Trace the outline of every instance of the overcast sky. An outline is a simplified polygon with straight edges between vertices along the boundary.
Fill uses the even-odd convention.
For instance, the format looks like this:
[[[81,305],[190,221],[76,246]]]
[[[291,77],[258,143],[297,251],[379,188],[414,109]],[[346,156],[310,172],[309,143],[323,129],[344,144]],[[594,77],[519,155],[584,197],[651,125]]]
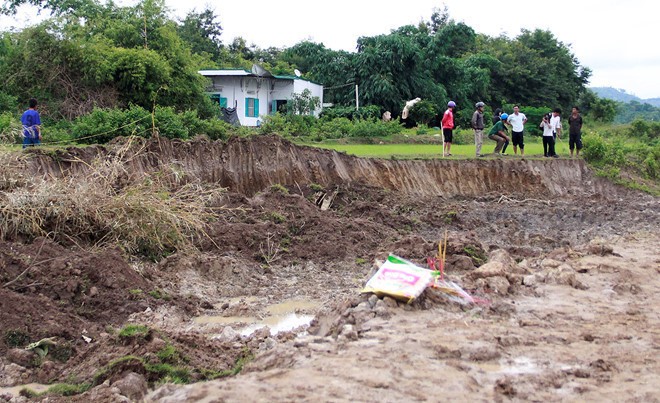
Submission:
[[[354,51],[359,37],[386,34],[402,25],[417,24],[421,19],[429,21],[434,7],[441,9],[446,4],[451,18],[458,22],[463,22],[479,33],[495,36],[502,34],[512,37],[517,36],[522,28],[533,30],[537,28],[550,30],[559,40],[569,46],[582,65],[594,71],[589,86],[607,86],[623,89],[642,98],[660,97],[660,50],[658,29],[660,12],[660,2],[656,0],[603,0],[599,1],[560,0],[505,2],[498,6],[492,0],[355,0],[293,1],[253,0],[247,2],[232,0],[199,1],[181,0],[165,0],[176,16],[182,17],[194,8],[200,12],[207,3],[215,12],[223,29],[222,41],[227,44],[236,36],[241,36],[250,44],[254,43],[261,48],[274,47],[289,47],[303,40],[309,40],[323,44],[329,49]],[[4,17],[0,22],[0,27],[5,28],[9,23]],[[116,3],[135,4],[130,0],[124,0]]]
[[[475,31],[492,36],[504,35],[516,37],[522,28],[533,30],[537,28],[550,30],[560,41],[568,45],[582,65],[593,69],[590,86],[609,86],[623,89],[642,98],[660,97],[660,49],[658,29],[660,14],[660,3],[656,0],[604,0],[598,1],[568,0],[501,2],[486,0],[341,0],[276,2],[271,0],[254,0],[247,2],[217,0],[209,4],[219,17],[223,32],[223,42],[228,43],[238,35],[262,48],[274,47],[288,47],[306,39],[324,44],[328,49],[354,51],[358,37],[385,34],[403,25],[416,24],[421,20],[429,20],[434,7],[442,9],[446,3],[451,18],[471,26]],[[194,7],[200,12],[204,4],[181,0],[166,0],[169,7],[183,15]]]

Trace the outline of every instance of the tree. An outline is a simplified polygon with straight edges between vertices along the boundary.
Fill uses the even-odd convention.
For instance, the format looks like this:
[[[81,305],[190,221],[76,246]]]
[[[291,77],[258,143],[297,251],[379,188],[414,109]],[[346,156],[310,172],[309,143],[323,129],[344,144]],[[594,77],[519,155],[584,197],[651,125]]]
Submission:
[[[214,61],[220,61],[221,53],[223,46],[221,39],[222,32],[222,28],[218,21],[218,16],[209,8],[205,8],[202,12],[197,12],[196,10],[190,11],[177,27],[177,31],[181,39],[189,45],[193,53],[208,53]]]
[[[311,91],[305,88],[301,94],[294,93],[291,100],[287,104],[287,109],[288,113],[299,115],[309,115],[313,114],[316,109],[320,106],[320,101],[319,97],[313,96],[311,95]]]
[[[591,114],[595,120],[599,120],[603,122],[612,122],[616,116],[617,102],[612,100],[598,98],[591,106]]]

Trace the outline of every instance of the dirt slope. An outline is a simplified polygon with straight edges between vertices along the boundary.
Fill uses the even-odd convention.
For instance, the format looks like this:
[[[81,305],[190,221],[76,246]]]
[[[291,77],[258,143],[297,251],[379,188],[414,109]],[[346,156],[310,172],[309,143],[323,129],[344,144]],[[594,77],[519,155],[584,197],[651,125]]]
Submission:
[[[473,197],[495,192],[510,194],[537,194],[551,196],[560,196],[572,193],[589,194],[610,192],[614,189],[605,182],[594,179],[586,168],[583,160],[524,160],[518,159],[447,161],[441,160],[423,161],[368,159],[360,159],[330,150],[297,146],[277,136],[260,136],[248,138],[233,138],[227,142],[148,140],[139,139],[132,142],[122,156],[126,163],[127,172],[134,176],[144,172],[177,172],[180,176],[171,179],[181,182],[196,180],[221,184],[231,191],[250,196],[273,184],[292,186],[313,183],[328,187],[353,183],[420,196]],[[120,145],[115,143],[110,150],[100,147],[84,149],[72,149],[52,155],[35,152],[32,169],[44,174],[56,176],[84,172],[94,157],[114,158]]]

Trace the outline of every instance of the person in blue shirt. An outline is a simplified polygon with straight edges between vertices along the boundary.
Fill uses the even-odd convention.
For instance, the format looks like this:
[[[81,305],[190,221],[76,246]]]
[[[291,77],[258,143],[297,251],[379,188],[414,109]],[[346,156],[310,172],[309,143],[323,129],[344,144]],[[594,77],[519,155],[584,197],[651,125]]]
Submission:
[[[38,103],[36,99],[33,98],[29,100],[29,109],[25,111],[21,117],[21,122],[23,126],[23,134],[24,138],[23,143],[23,148],[40,144],[42,136],[41,133],[41,123],[40,116],[36,109]]]

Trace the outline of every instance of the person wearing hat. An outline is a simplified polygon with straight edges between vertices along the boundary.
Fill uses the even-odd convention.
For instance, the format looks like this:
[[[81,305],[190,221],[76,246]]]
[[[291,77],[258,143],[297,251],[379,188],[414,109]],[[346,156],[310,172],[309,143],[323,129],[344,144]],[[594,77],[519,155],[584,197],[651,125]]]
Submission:
[[[476,151],[476,157],[482,157],[484,156],[481,152],[482,145],[483,141],[484,119],[484,115],[483,113],[485,105],[483,102],[477,102],[475,105],[476,110],[473,114],[471,121],[471,125],[474,130],[474,134]]]
[[[495,155],[500,155],[500,152],[505,143],[509,141],[509,137],[506,135],[507,131],[505,127],[506,121],[507,123],[508,114],[502,113],[500,117],[501,119],[489,130],[488,135],[489,139],[493,140],[497,142],[494,152]]]
[[[450,149],[451,151],[451,144],[453,139],[454,119],[454,111],[456,107],[456,103],[453,101],[449,101],[447,105],[448,107],[446,111],[444,112],[441,124],[442,128],[443,136],[444,140],[443,149],[443,156],[451,156]]]

